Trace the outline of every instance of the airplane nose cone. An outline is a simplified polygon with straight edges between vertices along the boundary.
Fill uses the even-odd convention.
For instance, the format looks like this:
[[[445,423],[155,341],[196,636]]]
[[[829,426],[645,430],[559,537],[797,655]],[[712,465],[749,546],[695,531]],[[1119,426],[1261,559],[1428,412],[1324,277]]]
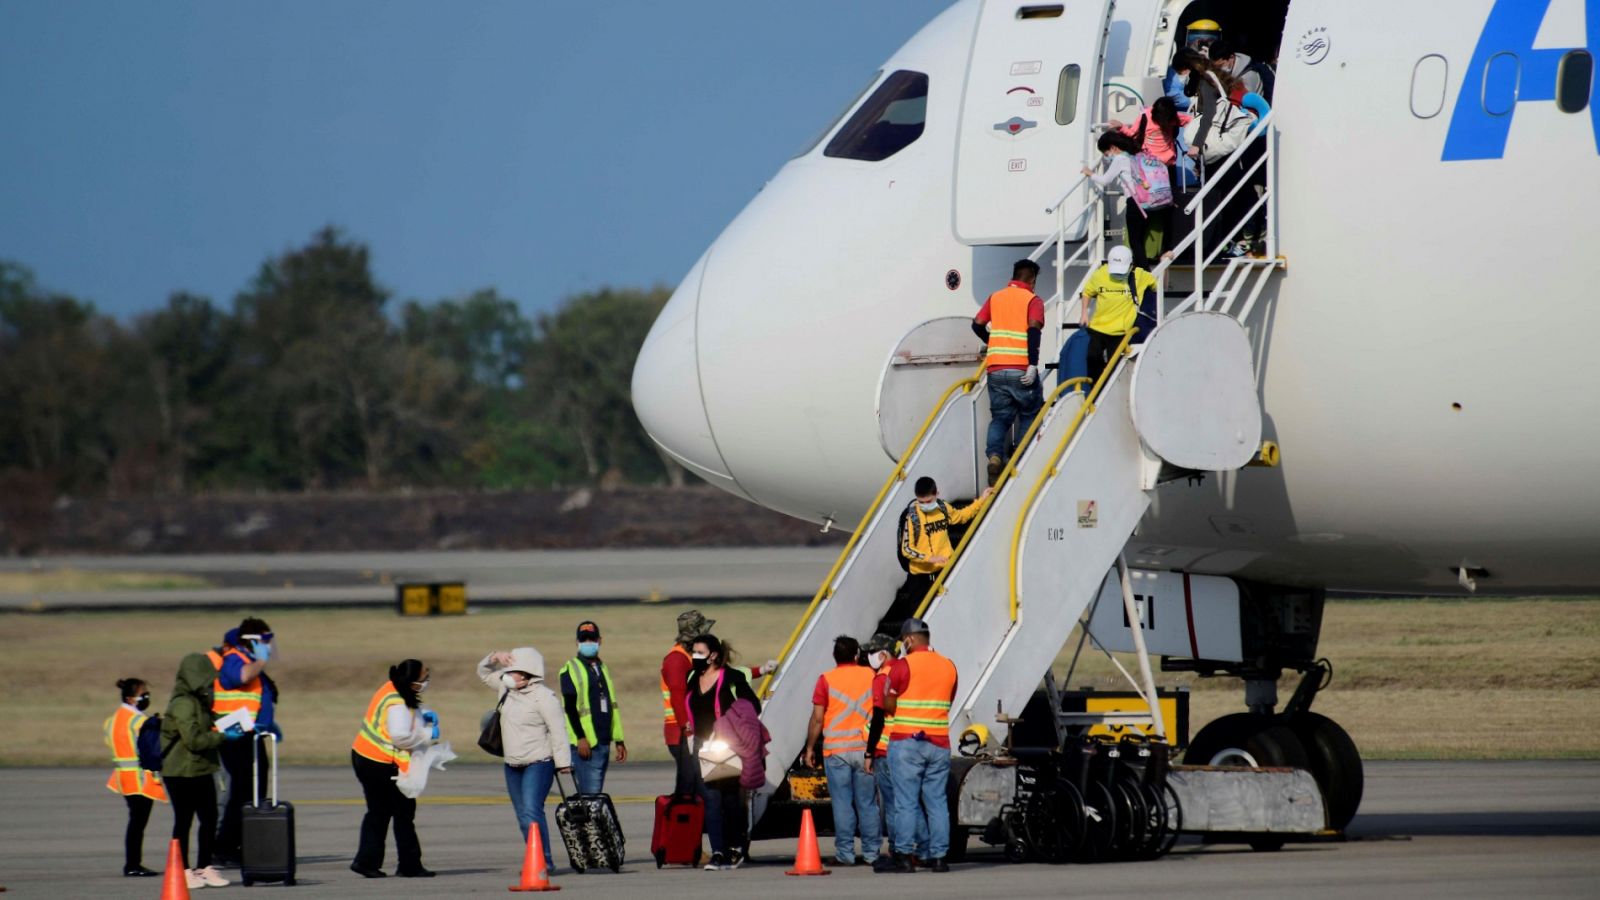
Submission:
[[[706,261],[704,256],[683,280],[654,323],[637,357],[632,379],[632,394],[635,411],[650,437],[678,463],[713,484],[748,499],[748,494],[738,485],[720,453],[708,417],[701,388],[697,344],[697,321],[699,297]]]

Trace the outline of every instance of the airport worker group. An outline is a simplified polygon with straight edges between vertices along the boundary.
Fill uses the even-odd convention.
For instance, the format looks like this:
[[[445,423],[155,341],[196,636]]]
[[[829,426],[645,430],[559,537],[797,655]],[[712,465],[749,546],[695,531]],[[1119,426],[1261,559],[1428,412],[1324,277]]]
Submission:
[[[817,680],[806,762],[824,768],[834,809],[836,865],[872,865],[875,871],[944,871],[950,831],[943,782],[949,771],[948,709],[955,683],[953,666],[930,649],[927,625],[908,615],[901,629],[907,658],[892,659],[896,641],[882,632],[863,645],[847,635],[834,641],[835,667]],[[219,849],[242,853],[238,832],[220,821],[215,776],[229,769],[227,808],[241,808],[253,792],[253,772],[268,769],[269,758],[255,756],[258,733],[276,733],[275,687],[266,672],[277,642],[267,623],[253,616],[227,632],[220,646],[183,657],[164,716],[150,716],[148,685],[137,677],[117,681],[120,703],[103,725],[114,768],[106,787],[125,799],[124,874],[133,878],[158,874],[142,865],[143,834],[155,803],[170,801],[188,889],[228,886],[218,868],[231,861]],[[627,760],[616,680],[600,654],[600,623],[586,619],[576,627],[577,653],[549,680],[541,653],[529,646],[491,652],[478,662],[476,674],[497,696],[493,720],[508,794],[523,842],[538,828],[547,870],[554,866],[545,806],[557,773],[572,773],[580,793],[602,793],[609,759]],[[677,617],[678,637],[662,662],[664,736],[679,763],[674,792],[702,797],[712,855],[708,870],[736,869],[748,855],[750,798],[765,785],[769,734],[758,716],[762,702],[744,671],[728,664],[725,645],[709,632],[714,622],[692,609]],[[366,878],[385,877],[386,840],[393,831],[398,877],[428,878],[416,825],[417,796],[442,735],[439,715],[425,705],[432,674],[428,664],[410,657],[392,665],[360,710],[349,758],[365,807],[349,869]],[[732,771],[703,771],[713,742],[743,763]],[[198,847],[190,854],[190,831],[198,819]]]

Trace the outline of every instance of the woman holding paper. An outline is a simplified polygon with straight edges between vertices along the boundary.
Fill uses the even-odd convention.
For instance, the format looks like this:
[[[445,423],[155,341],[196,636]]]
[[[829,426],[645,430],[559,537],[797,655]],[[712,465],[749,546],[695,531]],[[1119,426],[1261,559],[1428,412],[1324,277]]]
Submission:
[[[436,874],[422,866],[420,842],[415,829],[416,800],[403,794],[394,780],[409,771],[413,751],[426,746],[438,737],[438,717],[421,706],[421,696],[428,688],[430,671],[421,660],[406,659],[390,668],[388,680],[374,692],[352,747],[352,764],[365,796],[366,812],[361,825],[358,851],[349,868],[366,878],[384,877],[383,864],[387,834],[392,820],[398,860],[397,877],[432,877]]]

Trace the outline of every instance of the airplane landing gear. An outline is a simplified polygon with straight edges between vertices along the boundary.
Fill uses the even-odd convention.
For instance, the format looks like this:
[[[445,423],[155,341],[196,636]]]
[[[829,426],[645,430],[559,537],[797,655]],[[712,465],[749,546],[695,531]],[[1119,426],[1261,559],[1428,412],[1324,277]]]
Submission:
[[[1293,697],[1281,712],[1271,713],[1271,702],[1252,702],[1253,712],[1229,714],[1209,723],[1192,739],[1184,757],[1185,764],[1299,768],[1311,773],[1323,795],[1328,829],[1341,832],[1353,818],[1359,806],[1365,784],[1359,750],[1347,732],[1333,720],[1308,710],[1313,697],[1331,679],[1331,667],[1324,660],[1307,670]],[[1282,839],[1264,839],[1250,844],[1257,849],[1279,849]],[[1258,696],[1250,696],[1252,701],[1264,700]]]

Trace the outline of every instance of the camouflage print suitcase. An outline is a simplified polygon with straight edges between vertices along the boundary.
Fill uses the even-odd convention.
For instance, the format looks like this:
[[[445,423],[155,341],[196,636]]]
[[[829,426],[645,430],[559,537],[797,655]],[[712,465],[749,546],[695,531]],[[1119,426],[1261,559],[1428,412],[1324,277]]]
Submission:
[[[625,842],[612,800],[606,793],[567,795],[558,772],[555,779],[564,799],[556,808],[555,819],[573,869],[581,874],[592,868],[608,868],[615,872],[619,871],[625,858]]]

